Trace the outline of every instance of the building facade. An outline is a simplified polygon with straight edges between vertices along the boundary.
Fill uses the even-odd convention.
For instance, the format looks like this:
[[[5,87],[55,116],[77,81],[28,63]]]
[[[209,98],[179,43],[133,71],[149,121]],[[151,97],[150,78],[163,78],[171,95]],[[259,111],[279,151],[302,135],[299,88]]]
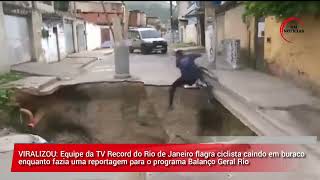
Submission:
[[[118,16],[122,18],[124,15],[124,11],[125,5],[120,1],[74,1],[71,7],[71,11],[75,12],[80,18],[87,22],[86,26],[87,32],[87,46],[89,51],[94,49],[108,47],[112,47],[112,42],[113,42],[111,29],[110,26],[114,17]]]
[[[283,21],[271,16],[258,18],[253,17],[241,18],[245,12],[245,8],[243,2],[235,1],[230,1],[223,3],[215,4],[211,1],[207,1],[205,7],[206,47],[212,46],[216,48],[217,54],[224,52],[224,42],[229,39],[235,39],[240,40],[240,56],[243,62],[250,68],[277,76],[281,78],[290,80],[300,87],[305,87],[314,93],[320,95],[320,73],[319,69],[320,65],[318,59],[320,55],[318,49],[320,40],[318,35],[320,31],[320,22],[316,16],[306,15],[299,17],[304,24],[303,27],[304,33],[286,33],[287,38],[291,39],[293,43],[289,43],[282,39],[279,29]],[[212,31],[215,36],[210,37],[206,36],[208,31]],[[217,24],[212,29],[207,29],[213,22]]]
[[[203,46],[205,45],[204,18],[204,1],[177,1],[178,10],[179,30],[179,38],[180,42],[187,43],[193,43],[194,45]]]
[[[35,62],[52,63],[57,62],[63,59],[69,54],[82,51],[112,46],[112,34],[109,26],[111,22],[112,16],[123,16],[123,7],[121,2],[117,1],[110,1],[104,4],[104,8],[100,2],[57,1],[4,1],[0,3],[0,26],[3,27],[0,31],[0,42],[2,58],[0,62],[0,72],[8,72],[12,65],[28,62]],[[96,18],[97,16],[102,18]]]
[[[54,1],[3,1],[1,8],[2,14],[0,14],[0,21],[3,22],[4,39],[2,46],[7,47],[8,64],[9,66],[30,61],[50,63],[59,61],[67,56],[67,54],[74,53],[78,51],[76,42],[77,38],[74,32],[75,28],[74,27],[76,21],[77,21],[76,17],[67,11],[62,11],[56,8]],[[9,70],[8,66],[5,67],[6,71]],[[69,4],[65,4],[67,8]]]
[[[131,10],[133,11],[129,11],[129,21],[128,23],[129,27],[145,27],[147,24],[147,18],[145,13],[139,10]]]

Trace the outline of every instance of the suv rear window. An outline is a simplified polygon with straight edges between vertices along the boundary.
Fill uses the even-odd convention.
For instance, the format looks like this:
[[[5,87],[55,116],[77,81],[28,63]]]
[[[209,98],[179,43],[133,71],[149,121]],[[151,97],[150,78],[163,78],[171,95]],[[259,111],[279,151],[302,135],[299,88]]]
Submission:
[[[139,32],[141,33],[142,38],[160,38],[161,36],[160,32],[153,30],[147,30]]]

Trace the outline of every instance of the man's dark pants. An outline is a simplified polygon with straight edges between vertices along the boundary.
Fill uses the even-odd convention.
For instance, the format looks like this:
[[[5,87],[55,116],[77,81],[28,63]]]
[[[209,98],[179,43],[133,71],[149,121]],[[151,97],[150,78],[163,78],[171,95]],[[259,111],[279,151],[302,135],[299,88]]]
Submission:
[[[190,85],[190,86],[194,84],[197,80],[198,79],[190,80],[185,80],[181,77],[179,77],[171,86],[171,87],[169,91],[169,105],[172,106],[175,92],[177,87],[182,87],[184,85]],[[205,80],[202,74],[201,74],[199,78],[199,79],[207,85],[207,87],[206,87],[210,102],[213,98],[212,89],[212,86],[208,83]]]

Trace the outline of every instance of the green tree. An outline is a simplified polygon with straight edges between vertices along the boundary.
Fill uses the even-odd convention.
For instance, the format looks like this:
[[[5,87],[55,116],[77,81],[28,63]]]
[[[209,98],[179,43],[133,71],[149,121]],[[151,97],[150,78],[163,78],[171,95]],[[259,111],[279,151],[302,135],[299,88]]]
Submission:
[[[54,1],[54,9],[57,10],[64,11],[68,11],[69,7],[69,5],[70,1]]]
[[[317,15],[317,17],[320,13],[320,2],[318,1],[268,1],[262,2],[264,1],[258,2],[259,1],[253,2],[255,1],[251,2],[247,1],[249,2],[245,2],[245,13],[243,14],[243,18],[247,17],[248,16],[263,17],[270,16],[274,16],[277,18],[286,18],[291,16],[312,15]]]

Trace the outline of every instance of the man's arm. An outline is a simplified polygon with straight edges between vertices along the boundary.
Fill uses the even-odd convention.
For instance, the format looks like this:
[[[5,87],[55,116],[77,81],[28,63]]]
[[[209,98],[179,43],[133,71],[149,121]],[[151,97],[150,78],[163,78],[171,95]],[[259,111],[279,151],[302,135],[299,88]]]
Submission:
[[[193,59],[193,61],[198,58],[201,57],[201,54],[190,54],[186,55],[189,56],[192,61]]]

